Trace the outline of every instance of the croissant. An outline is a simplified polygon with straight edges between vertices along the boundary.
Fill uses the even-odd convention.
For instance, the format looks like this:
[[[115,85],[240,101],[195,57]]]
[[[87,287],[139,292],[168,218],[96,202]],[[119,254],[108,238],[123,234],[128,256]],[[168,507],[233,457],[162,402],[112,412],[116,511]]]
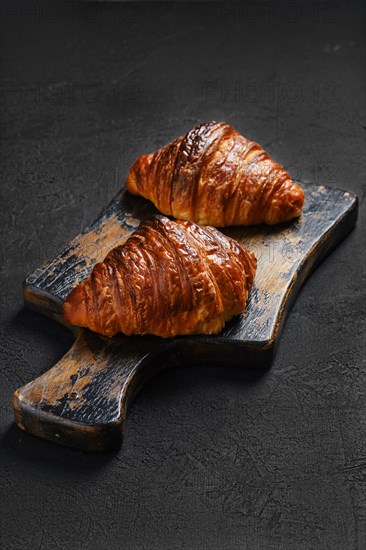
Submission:
[[[275,224],[288,221],[300,215],[304,200],[304,194],[300,186],[293,182],[288,173],[266,153],[260,145],[245,138],[229,125],[223,122],[213,122],[197,125],[186,134],[152,154],[140,156],[132,166],[126,180],[127,189],[133,194],[140,195],[150,200],[162,213],[182,219],[190,220],[202,225],[212,225],[218,227],[236,225]]]
[[[204,333],[209,334],[219,332],[227,321],[244,310],[248,296],[254,280],[256,269],[256,258],[235,241],[211,227],[203,228],[188,221],[174,221],[162,216],[156,216],[142,224],[126,242],[110,251],[104,261],[95,265],[90,277],[73,289],[64,303],[63,310],[64,319],[68,324],[86,327],[103,335],[112,336],[119,332],[129,335],[136,334],[153,334],[167,338],[185,334]]]

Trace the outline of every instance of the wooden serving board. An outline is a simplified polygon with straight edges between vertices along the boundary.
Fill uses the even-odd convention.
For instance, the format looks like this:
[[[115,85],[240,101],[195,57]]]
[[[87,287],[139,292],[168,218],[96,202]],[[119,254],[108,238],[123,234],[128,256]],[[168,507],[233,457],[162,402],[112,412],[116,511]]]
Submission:
[[[353,227],[357,218],[358,201],[355,194],[312,184],[302,184],[306,198],[302,216],[294,222],[276,226],[269,226],[225,228],[223,232],[239,241],[256,254],[258,261],[256,281],[250,296],[246,313],[232,320],[219,335],[209,336],[179,337],[165,340],[154,336],[118,336],[108,339],[84,329],[77,329],[75,343],[67,354],[50,370],[15,392],[13,404],[16,424],[22,429],[40,437],[62,444],[92,451],[104,451],[118,446],[122,441],[125,418],[128,405],[144,383],[162,369],[180,364],[207,363],[246,367],[267,368],[271,362],[282,327],[299,290],[313,269],[346,235]],[[56,257],[39,268],[24,280],[24,301],[28,307],[62,322],[61,309],[63,301],[74,286],[89,275],[95,263],[102,260],[111,248],[125,241],[145,218],[157,212],[150,202],[123,191],[119,192],[93,223],[79,235]]]

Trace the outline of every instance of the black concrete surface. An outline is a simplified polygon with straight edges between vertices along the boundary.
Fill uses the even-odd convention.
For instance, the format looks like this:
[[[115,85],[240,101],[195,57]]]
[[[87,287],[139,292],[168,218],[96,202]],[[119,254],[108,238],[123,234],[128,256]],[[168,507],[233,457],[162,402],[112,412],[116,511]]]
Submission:
[[[180,549],[237,550],[302,549],[337,550],[365,548],[366,497],[365,486],[366,429],[365,377],[365,216],[365,58],[363,1],[249,2],[245,4],[171,3],[134,4],[51,2],[1,2],[2,37],[1,138],[1,397],[1,489],[0,540],[2,549]],[[189,129],[196,121],[227,120],[245,135],[258,141],[295,177],[357,192],[360,199],[360,217],[356,229],[315,272],[298,298],[284,330],[278,354],[270,371],[257,378],[229,366],[180,368],[160,375],[139,395],[129,414],[124,447],[114,455],[89,455],[35,439],[12,425],[12,391],[51,367],[73,342],[65,328],[22,307],[22,279],[47,257],[55,254],[95,216],[121,185],[131,162],[140,154],[154,150]]]

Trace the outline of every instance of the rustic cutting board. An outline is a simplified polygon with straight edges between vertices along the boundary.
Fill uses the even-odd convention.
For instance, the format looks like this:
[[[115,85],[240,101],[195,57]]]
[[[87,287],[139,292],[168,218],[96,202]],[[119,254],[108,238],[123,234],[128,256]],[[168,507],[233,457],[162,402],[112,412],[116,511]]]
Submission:
[[[246,313],[232,320],[220,334],[212,336],[179,337],[167,340],[152,336],[117,336],[109,340],[82,328],[76,331],[76,341],[68,353],[50,370],[15,392],[13,404],[16,423],[21,429],[48,440],[90,451],[103,451],[118,446],[122,441],[125,418],[128,405],[145,382],[162,369],[179,364],[207,363],[246,367],[265,368],[270,364],[286,317],[299,290],[313,269],[345,236],[353,227],[357,218],[358,201],[355,194],[312,184],[302,184],[306,198],[302,216],[293,222],[273,227],[265,226],[227,228],[223,231],[257,254],[258,268],[255,285],[251,293]],[[62,302],[74,286],[88,276],[94,264],[103,259],[111,248],[125,241],[143,219],[157,212],[148,201],[121,190],[95,221],[79,235],[56,257],[28,276],[24,282],[24,301],[28,307],[62,322],[61,313]]]

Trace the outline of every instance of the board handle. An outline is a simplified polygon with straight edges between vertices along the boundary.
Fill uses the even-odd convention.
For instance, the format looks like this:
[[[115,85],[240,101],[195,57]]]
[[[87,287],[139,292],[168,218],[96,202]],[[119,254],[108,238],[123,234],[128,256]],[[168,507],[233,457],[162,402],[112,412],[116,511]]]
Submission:
[[[130,336],[118,335],[109,339],[85,329],[78,329],[76,340],[70,350],[49,370],[14,393],[13,404],[15,421],[19,428],[41,438],[87,451],[105,451],[116,449],[122,444],[126,415],[129,404],[147,381],[163,370],[180,365],[195,364],[222,365],[223,354],[232,366],[264,371],[271,364],[272,350],[263,351],[251,350],[247,343],[238,347],[238,342],[227,339],[204,337],[176,338],[164,340],[155,336]]]
[[[61,444],[89,451],[105,451],[117,448],[122,444],[126,413],[128,405],[138,391],[140,386],[159,371],[163,364],[157,360],[164,347],[159,340],[152,337],[122,337],[109,340],[83,329],[78,332],[76,340],[71,348],[58,362],[54,367],[15,392],[13,398],[15,422],[21,429],[39,437]]]

